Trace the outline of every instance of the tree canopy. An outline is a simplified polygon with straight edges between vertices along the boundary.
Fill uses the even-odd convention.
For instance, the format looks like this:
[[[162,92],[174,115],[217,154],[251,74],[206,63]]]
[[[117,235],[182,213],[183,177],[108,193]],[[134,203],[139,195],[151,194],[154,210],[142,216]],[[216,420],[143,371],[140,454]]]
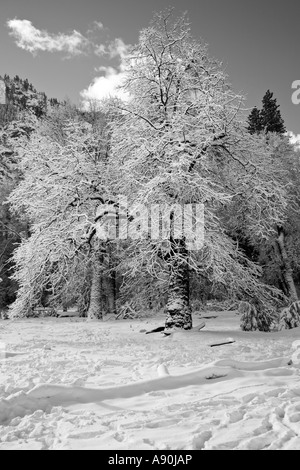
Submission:
[[[257,310],[269,312],[282,296],[276,285],[266,284],[262,267],[243,249],[247,244],[270,246],[289,218],[289,206],[292,195],[286,178],[287,170],[276,156],[279,143],[270,137],[275,125],[282,124],[276,131],[280,136],[284,128],[276,102],[269,91],[264,98],[262,112],[255,108],[248,119],[248,129],[244,109],[244,98],[233,91],[221,64],[209,56],[207,45],[193,39],[186,16],[175,19],[171,11],[156,14],[149,27],[140,32],[139,42],[128,51],[123,64],[125,80],[122,88],[127,100],[112,99],[101,102],[98,108],[84,113],[71,106],[52,106],[27,136],[20,136],[18,167],[22,178],[7,199],[14,214],[29,222],[30,230],[22,239],[13,256],[15,267],[13,278],[19,285],[17,300],[12,306],[13,315],[24,315],[41,302],[46,292],[52,300],[73,297],[79,304],[88,293],[90,299],[89,316],[102,318],[101,296],[105,289],[104,280],[110,278],[113,282],[106,290],[116,293],[116,277],[120,279],[126,295],[134,296],[138,285],[140,298],[152,306],[155,289],[166,313],[166,331],[175,327],[192,328],[191,303],[191,285],[195,286],[199,297],[208,286],[228,298],[253,301]]]

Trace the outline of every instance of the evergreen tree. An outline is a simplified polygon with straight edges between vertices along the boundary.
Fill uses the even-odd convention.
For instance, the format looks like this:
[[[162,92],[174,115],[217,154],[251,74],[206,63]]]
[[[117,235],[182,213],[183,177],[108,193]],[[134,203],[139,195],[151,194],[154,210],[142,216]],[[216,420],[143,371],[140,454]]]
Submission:
[[[261,117],[261,113],[258,109],[257,107],[254,107],[248,117],[248,125],[247,129],[253,136],[253,134],[261,132],[263,129],[263,125]]]
[[[26,78],[23,83],[23,89],[26,91],[28,91],[29,85],[28,79]]]
[[[279,109],[279,105],[277,105],[277,100],[273,97],[273,93],[268,90],[264,96],[262,101],[263,107],[260,113],[260,117],[262,126],[266,133],[273,132],[283,135],[286,131],[282,117]]]

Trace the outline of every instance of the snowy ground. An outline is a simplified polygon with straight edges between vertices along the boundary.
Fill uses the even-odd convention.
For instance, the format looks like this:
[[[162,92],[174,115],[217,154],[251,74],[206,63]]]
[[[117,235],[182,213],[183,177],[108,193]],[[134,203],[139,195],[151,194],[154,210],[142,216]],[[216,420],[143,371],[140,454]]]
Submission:
[[[231,312],[209,312],[203,316],[218,317],[205,319],[206,326],[202,331],[178,332],[168,338],[159,333],[145,335],[145,331],[164,324],[162,315],[151,319],[91,322],[77,318],[41,319],[10,321],[0,320],[0,401],[0,449],[147,449],[151,450],[236,449],[300,449],[300,328],[278,333],[246,333],[239,330],[239,317]],[[234,343],[216,347],[209,345],[232,339]],[[198,315],[194,317],[195,326],[202,321]]]

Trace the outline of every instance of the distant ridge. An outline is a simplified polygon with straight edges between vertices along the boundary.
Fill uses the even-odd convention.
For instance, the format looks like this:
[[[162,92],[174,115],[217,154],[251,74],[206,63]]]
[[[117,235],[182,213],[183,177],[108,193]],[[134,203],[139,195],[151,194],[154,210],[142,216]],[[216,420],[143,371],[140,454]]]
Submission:
[[[17,74],[14,78],[10,78],[6,73],[3,78],[0,75],[0,105],[11,105],[19,111],[27,110],[31,109],[38,118],[46,114],[48,106],[55,106],[59,105],[58,99],[54,98],[48,99],[45,93],[37,91],[27,79],[21,79]]]

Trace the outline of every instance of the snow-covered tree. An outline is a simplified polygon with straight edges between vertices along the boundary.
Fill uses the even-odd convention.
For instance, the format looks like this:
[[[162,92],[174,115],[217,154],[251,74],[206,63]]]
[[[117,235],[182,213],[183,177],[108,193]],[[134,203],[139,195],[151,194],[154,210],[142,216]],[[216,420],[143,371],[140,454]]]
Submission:
[[[249,234],[258,237],[268,237],[282,220],[286,204],[284,188],[277,188],[270,172],[271,153],[262,139],[250,135],[246,130],[245,118],[241,112],[242,98],[233,92],[220,65],[209,57],[206,45],[195,42],[191,37],[185,15],[174,22],[171,12],[156,15],[150,27],[141,32],[139,42],[130,52],[126,66],[126,79],[124,87],[130,98],[125,104],[115,103],[116,115],[112,123],[111,160],[114,167],[113,193],[125,195],[134,220],[134,207],[141,203],[149,208],[156,204],[184,206],[188,204],[204,204],[204,217],[205,242],[200,250],[190,250],[186,231],[183,237],[176,236],[172,230],[175,218],[175,210],[170,213],[171,230],[165,239],[154,239],[149,236],[134,240],[135,254],[131,262],[131,268],[134,273],[142,266],[155,276],[161,269],[162,262],[169,275],[168,298],[166,309],[166,328],[178,327],[189,329],[192,325],[191,310],[189,300],[189,271],[193,270],[209,278],[211,282],[223,284],[233,292],[247,292],[249,296],[262,295],[264,289],[259,283],[260,270],[243,255],[225,231],[225,226],[218,214],[221,208],[235,207],[236,200],[243,205],[245,221]]]
[[[29,220],[31,236],[23,241],[14,254],[16,269],[14,276],[20,286],[17,299],[12,308],[13,315],[23,315],[29,312],[40,300],[45,288],[54,296],[63,295],[67,287],[76,284],[76,270],[74,266],[81,262],[80,274],[84,271],[83,264],[97,263],[97,253],[101,247],[98,240],[93,241],[96,233],[95,220],[97,207],[109,197],[109,175],[103,141],[103,136],[94,133],[91,125],[79,119],[73,119],[61,123],[59,139],[48,124],[40,126],[24,148],[21,161],[22,181],[9,197],[12,210]]]
[[[289,202],[286,209],[286,219],[284,224],[277,226],[277,232],[274,237],[269,239],[260,249],[259,262],[264,265],[266,278],[275,285],[279,285],[283,291],[292,302],[298,299],[298,296],[295,284],[296,279],[299,283],[300,269],[300,255],[299,234],[300,228],[298,215],[300,207],[299,179],[300,165],[298,156],[289,142],[287,137],[279,137],[275,134],[271,134],[268,138],[268,145],[272,148],[273,158],[273,169],[275,166],[283,168],[279,179],[278,177],[278,185],[286,188]]]
[[[17,217],[11,215],[8,207],[5,203],[6,199],[9,194],[17,185],[21,175],[19,167],[19,153],[28,142],[29,135],[34,131],[36,124],[36,117],[30,112],[15,112],[9,113],[10,106],[5,104],[5,120],[0,112],[0,276],[2,279],[0,297],[0,306],[5,307],[14,300],[17,284],[9,278],[13,270],[13,265],[10,258],[14,249],[21,238],[21,233],[27,230],[27,222],[24,220],[22,224]],[[0,106],[0,110],[3,111],[3,106]]]

